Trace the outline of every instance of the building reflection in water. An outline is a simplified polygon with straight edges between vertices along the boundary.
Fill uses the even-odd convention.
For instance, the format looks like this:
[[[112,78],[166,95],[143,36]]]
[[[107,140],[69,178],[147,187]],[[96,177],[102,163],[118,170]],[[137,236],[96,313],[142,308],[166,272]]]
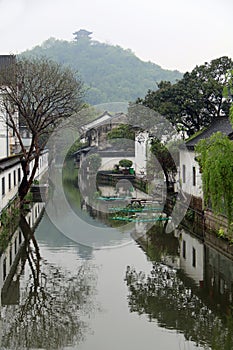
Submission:
[[[148,275],[141,271],[137,271],[132,267],[128,266],[126,273],[126,281],[129,292],[128,298],[130,311],[148,315],[150,321],[156,320],[160,326],[183,333],[186,339],[192,340],[201,346],[206,346],[212,349],[233,349],[232,333],[233,329],[233,324],[231,312],[232,306],[233,262],[223,254],[203,242],[200,238],[196,237],[183,228],[176,230],[172,235],[166,234],[161,225],[151,229],[147,237],[141,237],[137,240],[139,244],[147,253],[153,264],[153,268]]]
[[[62,348],[71,344],[76,344],[84,337],[84,333],[87,329],[82,317],[84,306],[86,315],[91,313],[93,304],[91,302],[95,286],[96,277],[91,269],[80,262],[74,272],[46,261],[40,254],[40,248],[34,235],[33,231],[39,220],[44,207],[43,203],[35,203],[25,218],[21,217],[19,228],[15,231],[6,249],[0,257],[0,264],[1,314],[0,347],[12,349],[47,348]]]
[[[179,237],[180,245],[180,268],[198,284],[203,288],[204,278],[204,271],[205,255],[205,251],[203,241],[187,232],[185,229],[176,230]]]
[[[219,308],[224,314],[229,314],[232,304],[233,271],[233,260],[229,259],[223,252],[218,251],[205,242],[205,243],[199,238],[192,235],[183,229],[180,229],[180,268],[203,290],[203,296],[207,297],[209,303],[215,308]]]
[[[216,305],[222,309],[225,313],[229,314],[232,306],[232,298],[233,276],[233,261],[216,250],[209,246],[206,246],[205,263],[205,287],[209,297],[211,304]]]
[[[136,222],[131,231],[131,236],[146,253],[153,263],[151,274],[147,275],[142,271],[137,271],[132,267],[128,266],[126,273],[126,281],[129,291],[129,311],[148,315],[149,321],[156,319],[159,325],[183,333],[187,339],[192,340],[202,346],[209,346],[213,349],[233,349],[233,339],[227,344],[229,336],[233,330],[233,322],[227,318],[230,313],[232,307],[233,261],[225,256],[224,253],[216,250],[203,240],[203,236],[199,236],[181,226],[172,233],[166,234],[163,225],[156,225],[148,230],[147,224],[142,222]],[[92,217],[111,226],[112,224],[106,211],[94,210],[85,203],[84,207]],[[108,197],[111,193],[111,187],[105,186],[103,193]]]
[[[11,305],[19,303],[20,293],[19,283],[20,275],[24,267],[26,258],[24,249],[25,247],[25,238],[22,230],[18,227],[13,234],[11,238],[7,247],[0,257],[0,277],[1,299],[1,305]],[[25,217],[28,224],[33,229],[37,224],[39,220],[44,207],[44,203],[35,203]]]

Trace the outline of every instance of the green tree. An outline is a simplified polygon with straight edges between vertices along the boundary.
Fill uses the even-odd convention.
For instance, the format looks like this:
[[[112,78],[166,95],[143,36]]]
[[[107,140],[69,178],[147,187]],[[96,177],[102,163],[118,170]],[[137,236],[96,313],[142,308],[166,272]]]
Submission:
[[[233,102],[232,104],[233,98],[233,70],[230,70],[227,75],[227,83],[224,87],[223,92],[224,97],[227,99],[231,102],[230,113],[229,112],[230,120],[233,127]]]
[[[133,163],[131,160],[127,159],[123,159],[119,161],[119,166],[124,167],[126,169],[131,167]]]
[[[205,205],[209,205],[210,202],[214,213],[225,213],[227,216],[229,225],[232,221],[233,217],[233,183],[232,179],[233,167],[233,142],[226,136],[219,132],[217,132],[207,139],[200,140],[196,147],[197,157],[201,170],[202,174],[203,191],[204,193]]]
[[[78,71],[87,88],[86,101],[92,105],[109,102],[130,101],[134,101],[138,96],[143,97],[149,88],[153,89],[155,85],[155,81],[170,80],[173,82],[182,77],[182,73],[163,69],[157,64],[150,62],[143,62],[129,49],[125,50],[119,46],[115,46],[93,40],[90,37],[90,32],[83,29],[74,33],[75,39],[69,42],[64,40],[48,39],[43,44],[25,52],[24,55],[35,56],[45,55],[58,62],[72,67]]]
[[[85,146],[87,146],[87,145],[82,143],[80,140],[81,139],[77,139],[70,148],[67,154],[67,156],[68,158],[73,156],[74,153],[80,149]]]
[[[158,162],[159,162],[164,174],[166,182],[167,187],[168,189],[171,181],[171,178],[174,182],[174,178],[177,172],[177,169],[175,160],[172,156],[168,149],[167,145],[163,144],[159,139],[155,138],[151,140],[151,149],[152,153],[156,158]]]
[[[127,124],[122,124],[114,128],[109,132],[108,131],[107,137],[112,146],[116,149],[120,149],[129,150],[134,149],[135,145],[134,144],[135,136],[135,132],[131,126]]]
[[[190,279],[184,278],[180,271],[157,262],[153,262],[153,267],[150,273],[146,274],[142,271],[137,271],[134,267],[128,266],[127,269],[125,279],[128,289],[128,296],[127,298],[130,312],[135,312],[139,315],[146,315],[149,321],[156,321],[156,324],[169,330],[174,329],[179,333],[183,333],[185,338],[192,341],[206,349],[221,349],[228,350],[232,349],[233,344],[232,331],[232,317],[229,317],[229,322],[224,322],[214,308],[212,303],[208,303],[213,306],[210,308],[199,296],[200,290],[191,283]]]
[[[19,59],[13,59],[11,63],[3,68],[0,73],[0,90],[1,98],[0,109],[3,115],[6,116],[5,121],[10,129],[11,128],[18,139],[20,147],[22,169],[23,171],[23,178],[19,188],[19,196],[22,202],[28,191],[34,179],[38,166],[39,158],[45,147],[48,137],[58,126],[61,121],[66,120],[83,108],[83,86],[81,81],[76,78],[75,74],[72,70],[62,66],[57,63],[45,58],[21,58]],[[25,127],[31,136],[31,142],[29,148],[24,145],[22,137],[19,131],[17,113],[19,113],[19,122],[21,127]],[[29,175],[29,164],[34,160],[31,172]]]
[[[233,61],[229,58],[224,56],[207,63],[196,67],[190,72],[185,73],[182,79],[173,85],[165,80],[158,84],[158,90],[155,91],[149,90],[144,99],[138,99],[136,102],[155,110],[166,117],[176,127],[178,131],[185,131],[189,135],[193,134],[209,124],[215,118],[229,113],[230,102],[223,97],[223,88],[227,81],[227,72],[233,68]]]
[[[113,128],[107,135],[108,139],[124,138],[127,139],[134,140],[135,138],[135,132],[131,126],[127,124],[122,124],[117,127]]]

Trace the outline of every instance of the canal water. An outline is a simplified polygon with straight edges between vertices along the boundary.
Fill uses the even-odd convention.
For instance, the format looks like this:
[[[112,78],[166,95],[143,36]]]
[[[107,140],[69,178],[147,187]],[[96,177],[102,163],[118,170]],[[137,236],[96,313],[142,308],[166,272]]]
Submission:
[[[149,230],[150,238],[140,235],[135,237],[126,230],[110,227],[111,223],[105,215],[99,215],[83,205],[78,190],[66,185],[75,212],[81,219],[79,227],[73,225],[72,219],[66,212],[62,218],[66,224],[68,233],[59,231],[45,211],[40,221],[36,223],[35,240],[31,238],[17,253],[16,238],[14,247],[12,242],[11,247],[15,253],[15,260],[10,262],[11,267],[6,271],[6,256],[1,261],[1,270],[5,272],[1,287],[1,349],[34,349],[101,350],[155,350],[233,349],[232,337],[233,323],[230,316],[232,304],[233,266],[232,261],[219,252],[204,243],[185,228],[181,228],[170,234],[164,233],[162,224],[157,224]],[[85,233],[90,236],[85,241]],[[20,235],[20,230],[15,233]],[[74,234],[70,237],[72,230]]]

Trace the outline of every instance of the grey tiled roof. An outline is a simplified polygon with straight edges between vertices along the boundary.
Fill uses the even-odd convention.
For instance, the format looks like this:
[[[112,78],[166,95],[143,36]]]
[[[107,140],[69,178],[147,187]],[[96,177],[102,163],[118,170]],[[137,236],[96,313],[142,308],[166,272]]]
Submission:
[[[15,56],[11,55],[0,55],[0,74],[1,72],[0,79],[0,84],[7,85],[12,82],[13,82],[15,78],[14,75],[12,77],[13,71],[7,69],[13,64],[15,60]]]
[[[204,139],[208,138],[213,134],[218,131],[219,131],[226,135],[227,136],[231,137],[233,132],[233,129],[228,117],[219,117],[214,119],[212,123],[205,129],[195,137],[192,138],[185,143],[186,147],[192,149],[193,149],[196,144],[202,139]]]
[[[15,56],[11,55],[0,55],[0,71],[3,67],[4,68],[13,62]]]
[[[12,156],[0,159],[0,173],[5,170],[14,166],[15,165],[20,163],[20,155],[14,155]]]

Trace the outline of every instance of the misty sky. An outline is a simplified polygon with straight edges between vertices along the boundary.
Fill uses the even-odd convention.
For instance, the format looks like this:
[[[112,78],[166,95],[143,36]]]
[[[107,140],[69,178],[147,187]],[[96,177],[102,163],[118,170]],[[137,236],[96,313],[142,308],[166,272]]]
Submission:
[[[0,54],[18,53],[41,43],[51,37],[67,40],[73,40],[72,33],[82,28],[93,32],[92,39],[121,46],[125,48],[130,48],[137,56],[146,61],[151,61],[160,65],[164,68],[177,69],[183,72],[192,70],[195,66],[219,57],[226,55],[233,58],[233,0],[228,0],[105,0],[0,0]]]

